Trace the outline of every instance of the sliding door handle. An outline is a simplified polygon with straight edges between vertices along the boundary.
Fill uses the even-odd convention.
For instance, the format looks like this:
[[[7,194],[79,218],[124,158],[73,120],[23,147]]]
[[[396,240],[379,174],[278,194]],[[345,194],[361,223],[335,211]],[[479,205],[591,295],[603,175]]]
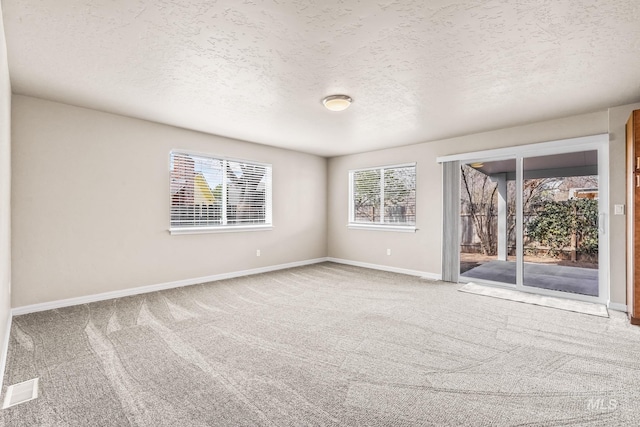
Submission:
[[[605,215],[604,213],[600,213],[599,215],[598,228],[599,232],[604,235],[605,233]]]

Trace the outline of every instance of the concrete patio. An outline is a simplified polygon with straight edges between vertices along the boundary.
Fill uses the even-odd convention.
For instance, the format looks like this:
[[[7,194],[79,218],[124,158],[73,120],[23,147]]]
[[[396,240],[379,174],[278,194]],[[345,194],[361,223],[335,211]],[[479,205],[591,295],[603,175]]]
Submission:
[[[527,286],[592,296],[598,296],[598,270],[594,269],[546,264],[524,263],[524,284]],[[497,282],[515,284],[516,280],[516,263],[509,261],[496,261],[488,262],[467,271],[460,275],[460,279],[475,279],[488,280]]]

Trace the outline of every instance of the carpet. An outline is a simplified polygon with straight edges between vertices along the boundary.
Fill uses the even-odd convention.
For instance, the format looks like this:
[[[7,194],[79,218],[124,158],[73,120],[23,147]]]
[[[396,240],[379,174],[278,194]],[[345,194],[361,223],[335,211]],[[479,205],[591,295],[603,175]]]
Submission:
[[[513,301],[537,305],[586,314],[603,317],[609,317],[608,311],[605,305],[554,297],[528,293],[509,289],[488,286],[484,286],[473,283],[468,283],[460,288],[459,291]]]
[[[19,316],[13,321],[4,387],[39,376],[40,398],[1,411],[0,424],[7,426],[526,426],[640,426],[640,328],[631,326],[620,312],[604,318],[457,292],[457,285],[331,263],[303,267]]]

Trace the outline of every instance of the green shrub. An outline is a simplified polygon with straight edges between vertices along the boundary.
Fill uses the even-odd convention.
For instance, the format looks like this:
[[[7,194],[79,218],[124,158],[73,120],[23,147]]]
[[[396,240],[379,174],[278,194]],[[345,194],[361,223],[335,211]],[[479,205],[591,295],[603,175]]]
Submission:
[[[591,199],[571,199],[566,201],[549,201],[544,203],[538,208],[534,210],[533,218],[529,221],[526,227],[527,236],[533,241],[537,242],[544,246],[548,246],[550,255],[556,256],[562,252],[563,248],[570,246],[572,237],[575,233],[576,239],[576,248],[579,252],[590,253],[598,253],[598,201]]]

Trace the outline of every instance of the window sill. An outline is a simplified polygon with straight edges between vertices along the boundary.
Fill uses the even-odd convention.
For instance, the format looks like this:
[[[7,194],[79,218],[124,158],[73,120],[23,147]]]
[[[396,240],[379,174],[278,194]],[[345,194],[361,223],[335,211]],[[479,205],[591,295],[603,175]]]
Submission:
[[[243,226],[229,226],[207,227],[199,227],[169,228],[170,235],[191,234],[223,233],[232,232],[238,232],[261,231],[268,231],[273,229],[273,225],[247,225]]]
[[[393,232],[402,232],[413,233],[418,230],[415,226],[409,225],[397,225],[365,224],[355,224],[351,223],[346,225],[349,229],[360,230],[390,231]]]

